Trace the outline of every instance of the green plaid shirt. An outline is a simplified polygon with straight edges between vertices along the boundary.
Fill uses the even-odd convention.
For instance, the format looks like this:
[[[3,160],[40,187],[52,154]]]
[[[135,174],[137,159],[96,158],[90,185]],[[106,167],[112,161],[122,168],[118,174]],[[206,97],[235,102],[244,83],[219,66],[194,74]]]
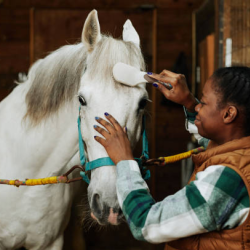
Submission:
[[[233,228],[243,223],[247,216],[249,211],[249,198],[247,190],[241,177],[233,170],[227,167],[220,165],[211,166],[204,171],[197,174],[196,180],[192,182],[173,195],[168,196],[162,202],[155,202],[149,192],[147,185],[141,176],[140,170],[136,161],[122,161],[117,164],[117,191],[119,203],[126,218],[132,233],[137,240],[145,240],[154,243],[158,243],[171,241],[180,238],[216,230],[229,229]]]
[[[239,175],[232,169],[222,165],[213,165],[201,172],[197,173],[196,180],[192,182],[173,195],[168,196],[162,202],[155,202],[150,194],[146,183],[141,176],[140,170],[136,161],[131,160],[129,161],[122,161],[117,164],[117,192],[119,203],[126,218],[132,233],[137,240],[144,240],[153,243],[158,243],[171,241],[176,239],[217,230],[231,229],[243,223],[247,217],[249,212],[249,196],[245,184]]]

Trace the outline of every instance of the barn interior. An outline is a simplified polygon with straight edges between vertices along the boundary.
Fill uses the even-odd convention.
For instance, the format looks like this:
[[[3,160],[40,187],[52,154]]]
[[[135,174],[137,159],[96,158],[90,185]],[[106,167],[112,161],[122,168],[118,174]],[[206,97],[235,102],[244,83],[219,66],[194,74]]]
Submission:
[[[131,20],[141,39],[141,46],[147,67],[147,71],[159,73],[165,69],[185,75],[189,86],[195,96],[201,97],[201,91],[207,78],[219,67],[235,65],[242,65],[250,66],[250,2],[246,0],[102,0],[52,0],[0,0],[0,102],[15,88],[15,81],[22,78],[27,73],[30,66],[37,60],[44,57],[50,52],[64,45],[79,42],[83,24],[89,12],[93,9],[97,9],[102,33],[109,34],[117,38],[121,37],[123,24],[127,19]],[[185,119],[183,107],[166,100],[161,93],[149,85],[147,89],[152,103],[148,104],[146,110],[147,122],[146,127],[149,140],[149,148],[150,158],[174,155],[188,150],[192,147],[197,147],[196,140],[185,130]],[[76,222],[83,230],[75,234],[69,226],[65,233],[66,240],[64,250],[76,249],[99,250],[103,249],[114,250],[150,250],[173,249],[162,244],[156,245],[138,241],[134,239],[125,223],[118,227],[101,228],[97,226],[84,226],[80,222]],[[152,195],[156,201],[160,201],[167,196],[175,193],[187,183],[193,167],[189,159],[163,166],[150,166],[151,177],[148,183]],[[140,142],[134,152],[135,156],[140,156],[141,150]]]

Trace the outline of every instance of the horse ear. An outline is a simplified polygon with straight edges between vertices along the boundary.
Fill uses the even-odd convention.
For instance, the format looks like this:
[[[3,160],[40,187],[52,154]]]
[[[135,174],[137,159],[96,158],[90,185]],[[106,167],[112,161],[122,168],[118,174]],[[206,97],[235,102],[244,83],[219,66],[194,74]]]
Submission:
[[[139,36],[137,32],[133,26],[131,21],[128,19],[125,23],[123,27],[123,39],[124,41],[128,41],[133,42],[139,49],[140,45],[140,40]]]
[[[90,53],[94,48],[97,43],[101,40],[101,35],[99,22],[97,12],[96,10],[92,10],[89,14],[84,24],[82,34],[82,42],[87,48]]]

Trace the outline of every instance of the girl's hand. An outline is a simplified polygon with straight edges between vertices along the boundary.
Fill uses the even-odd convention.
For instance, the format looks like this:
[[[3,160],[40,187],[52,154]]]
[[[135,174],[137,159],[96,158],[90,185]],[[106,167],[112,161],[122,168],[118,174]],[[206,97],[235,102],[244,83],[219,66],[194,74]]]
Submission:
[[[95,136],[95,140],[101,144],[106,150],[109,156],[116,165],[119,161],[126,160],[134,160],[129,140],[125,128],[123,129],[120,125],[110,114],[106,113],[105,114],[106,118],[110,121],[110,123],[103,119],[98,117],[96,117],[97,122],[101,124],[105,129],[95,125],[94,129],[100,133],[105,139],[101,137],[97,136]]]
[[[174,102],[182,105],[186,107],[190,112],[194,112],[194,109],[197,104],[195,98],[188,88],[186,81],[185,76],[181,74],[177,74],[167,70],[163,70],[160,74],[156,74],[152,73],[149,77],[166,83],[170,83],[172,85],[172,89],[168,89],[163,85],[157,81],[152,85],[158,88],[163,94],[166,98]]]

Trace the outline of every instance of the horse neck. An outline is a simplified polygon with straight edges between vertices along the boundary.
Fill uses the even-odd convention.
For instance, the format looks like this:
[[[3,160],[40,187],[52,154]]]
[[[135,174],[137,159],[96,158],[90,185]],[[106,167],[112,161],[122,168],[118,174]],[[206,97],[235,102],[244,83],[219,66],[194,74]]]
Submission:
[[[40,131],[39,135],[40,146],[42,143],[42,151],[47,152],[47,156],[43,152],[40,158],[44,162],[43,166],[45,171],[52,171],[64,172],[70,167],[74,165],[79,164],[79,156],[76,160],[72,158],[77,154],[78,150],[78,138],[77,123],[78,109],[78,105],[72,103],[67,105],[66,105],[59,110],[57,114],[52,117],[47,119],[42,125],[39,129]]]
[[[78,140],[77,127],[78,105],[76,101],[67,103],[60,108],[56,114],[52,115],[44,120],[39,124],[35,126],[29,126],[29,117],[26,121],[23,118],[26,112],[25,95],[24,86],[18,86],[1,104],[0,119],[6,121],[0,125],[1,146],[0,147],[0,168],[2,172],[4,163],[4,170],[7,174],[7,178],[17,177],[16,172],[20,173],[17,178],[36,178],[48,176],[60,173],[65,170],[72,159],[78,151]],[[72,162],[73,165],[79,162]]]

